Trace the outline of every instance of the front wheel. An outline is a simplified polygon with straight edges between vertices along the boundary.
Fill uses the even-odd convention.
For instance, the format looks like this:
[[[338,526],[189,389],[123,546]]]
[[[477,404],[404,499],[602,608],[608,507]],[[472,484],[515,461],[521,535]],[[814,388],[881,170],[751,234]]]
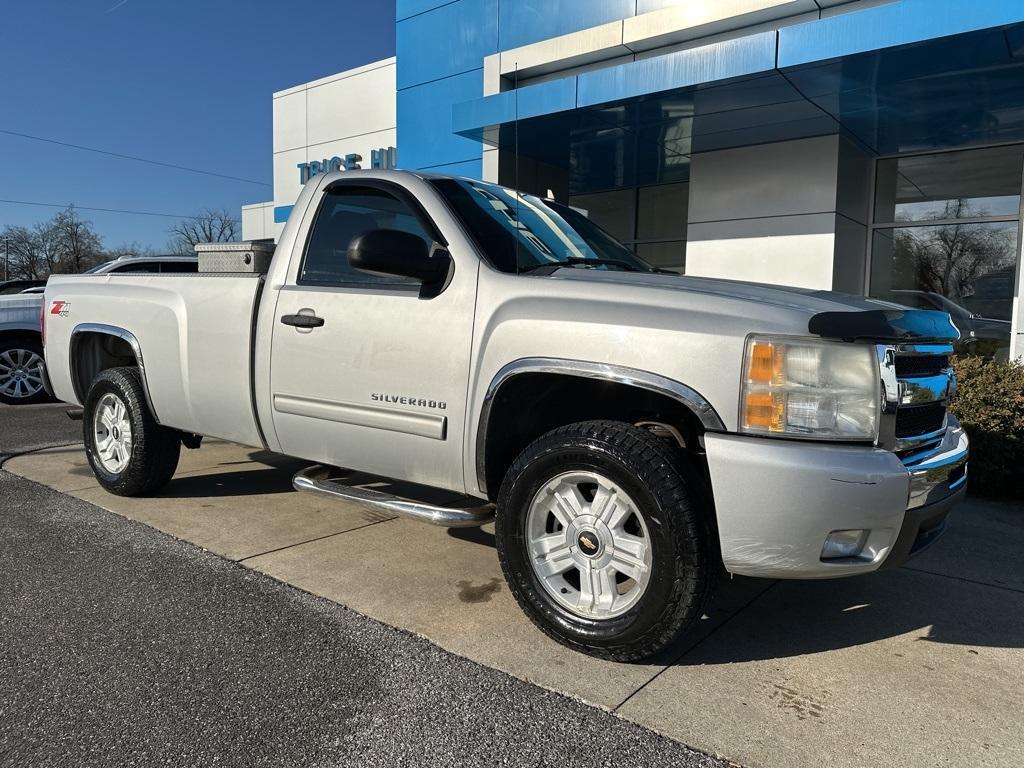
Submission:
[[[588,654],[618,661],[645,659],[667,647],[700,618],[710,596],[714,574],[710,505],[700,477],[686,466],[669,446],[644,429],[609,420],[576,423],[547,433],[526,448],[509,469],[499,494],[496,527],[498,554],[509,587],[524,611],[542,631],[565,645]]]
[[[129,367],[105,369],[94,380],[86,398],[83,417],[84,441],[88,460],[100,485],[113,494],[124,496],[138,496],[157,491],[168,483],[175,471],[179,458],[181,443],[178,432],[159,425],[149,410],[138,369]]]

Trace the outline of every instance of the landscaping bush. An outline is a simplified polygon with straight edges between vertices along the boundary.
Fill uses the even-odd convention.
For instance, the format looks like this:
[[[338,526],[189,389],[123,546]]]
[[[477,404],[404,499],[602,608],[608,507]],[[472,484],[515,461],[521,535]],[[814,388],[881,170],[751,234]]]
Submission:
[[[971,443],[968,486],[973,494],[1024,499],[1024,365],[1018,362],[1000,364],[978,357],[959,356],[952,361],[958,377],[958,388],[952,403],[952,409],[968,433]]]

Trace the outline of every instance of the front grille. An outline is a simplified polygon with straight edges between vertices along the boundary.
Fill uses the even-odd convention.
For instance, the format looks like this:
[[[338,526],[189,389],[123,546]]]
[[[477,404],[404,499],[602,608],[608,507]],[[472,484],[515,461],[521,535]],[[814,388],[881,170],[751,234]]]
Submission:
[[[949,367],[949,355],[935,355],[933,356],[904,356],[896,358],[896,373],[898,378],[918,378],[938,375]]]
[[[934,432],[943,428],[945,422],[946,412],[945,404],[940,402],[923,405],[899,407],[896,416],[895,433],[897,438],[911,438]]]

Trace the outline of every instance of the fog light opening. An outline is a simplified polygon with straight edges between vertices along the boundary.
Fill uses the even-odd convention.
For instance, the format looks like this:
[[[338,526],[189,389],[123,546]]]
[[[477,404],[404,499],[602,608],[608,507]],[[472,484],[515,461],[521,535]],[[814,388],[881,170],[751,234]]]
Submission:
[[[857,558],[862,554],[871,530],[855,529],[853,530],[839,530],[830,532],[825,540],[821,553],[821,561]]]

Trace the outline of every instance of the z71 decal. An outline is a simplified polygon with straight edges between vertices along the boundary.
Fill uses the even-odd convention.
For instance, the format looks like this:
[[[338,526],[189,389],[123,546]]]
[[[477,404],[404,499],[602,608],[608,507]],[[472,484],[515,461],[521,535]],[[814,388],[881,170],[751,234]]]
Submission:
[[[69,315],[70,307],[70,302],[58,300],[53,300],[51,306],[50,315],[55,315],[63,317],[67,317]]]

